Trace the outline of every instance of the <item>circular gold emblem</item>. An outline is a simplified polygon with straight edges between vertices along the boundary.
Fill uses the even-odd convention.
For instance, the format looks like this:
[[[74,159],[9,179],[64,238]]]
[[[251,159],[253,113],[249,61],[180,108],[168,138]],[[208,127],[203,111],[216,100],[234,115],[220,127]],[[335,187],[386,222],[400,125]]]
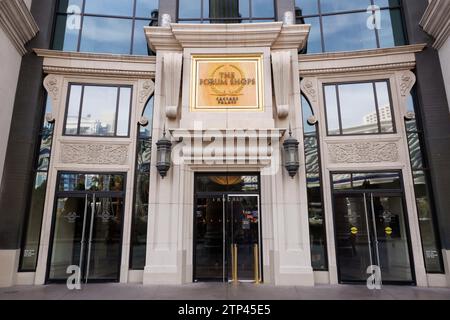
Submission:
[[[211,85],[211,89],[217,96],[235,96],[240,95],[242,91],[247,83],[244,72],[238,67],[234,65],[229,64],[225,64],[219,66],[213,70],[210,76],[211,79],[218,79]]]

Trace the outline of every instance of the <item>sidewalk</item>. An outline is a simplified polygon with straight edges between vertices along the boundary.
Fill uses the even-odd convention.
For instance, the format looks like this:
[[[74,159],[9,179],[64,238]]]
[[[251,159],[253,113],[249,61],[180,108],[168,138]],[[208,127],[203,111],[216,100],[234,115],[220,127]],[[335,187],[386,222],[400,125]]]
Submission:
[[[450,288],[424,288],[404,286],[385,286],[380,290],[368,290],[366,286],[360,285],[317,286],[313,288],[301,287],[279,287],[263,284],[259,285],[247,284],[232,285],[211,283],[195,283],[178,286],[145,286],[141,284],[90,284],[83,286],[81,290],[69,291],[65,285],[25,286],[20,286],[8,288],[0,288],[0,300],[17,300],[24,299],[33,300],[37,299],[54,300],[89,300],[93,299],[110,300],[207,300],[213,299],[226,300],[360,300],[364,299],[407,300],[418,300],[441,299],[450,300]]]

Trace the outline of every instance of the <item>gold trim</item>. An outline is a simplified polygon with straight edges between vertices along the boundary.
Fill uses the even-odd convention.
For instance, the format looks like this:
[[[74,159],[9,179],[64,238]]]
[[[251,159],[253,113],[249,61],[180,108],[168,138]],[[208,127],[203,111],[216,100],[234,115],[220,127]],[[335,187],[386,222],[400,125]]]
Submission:
[[[229,55],[219,54],[196,54],[191,56],[191,66],[190,89],[190,112],[264,112],[264,101],[263,58],[263,54],[233,54]],[[256,63],[257,75],[257,95],[258,103],[257,107],[251,106],[243,106],[228,108],[212,107],[214,106],[198,108],[197,105],[197,96],[198,86],[194,84],[196,83],[199,62],[203,61],[212,62],[217,62],[244,61]]]

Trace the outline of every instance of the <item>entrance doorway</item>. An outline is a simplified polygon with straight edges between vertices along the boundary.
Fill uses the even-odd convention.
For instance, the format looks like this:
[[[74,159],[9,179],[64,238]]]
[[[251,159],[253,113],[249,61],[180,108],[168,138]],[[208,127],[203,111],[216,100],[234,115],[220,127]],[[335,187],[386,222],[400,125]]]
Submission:
[[[94,282],[119,282],[122,239],[122,233],[125,190],[124,185],[126,174],[59,173],[55,203],[47,278],[47,282],[53,282],[66,281],[69,275],[67,271],[69,266],[76,266],[80,271],[80,279],[83,283]]]
[[[195,176],[196,186],[194,209],[194,281],[243,282],[258,282],[262,281],[261,268],[261,241],[259,179],[259,175],[226,175],[222,174],[212,175],[199,174]]]
[[[381,272],[380,282],[385,283],[397,283],[414,284],[414,275],[412,265],[408,225],[401,182],[401,175],[396,173],[377,172],[379,173],[366,173],[332,174],[334,188],[333,192],[336,245],[339,279],[341,283],[356,282],[366,282],[370,275],[367,270],[369,266],[377,266]]]

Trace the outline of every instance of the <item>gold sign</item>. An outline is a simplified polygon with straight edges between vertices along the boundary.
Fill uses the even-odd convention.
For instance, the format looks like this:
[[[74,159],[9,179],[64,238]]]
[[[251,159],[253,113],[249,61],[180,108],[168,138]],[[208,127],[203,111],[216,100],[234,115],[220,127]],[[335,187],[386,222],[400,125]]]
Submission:
[[[263,111],[262,55],[242,55],[238,56],[212,55],[194,55],[192,59],[191,105],[191,111],[228,111],[232,110],[241,111]]]

